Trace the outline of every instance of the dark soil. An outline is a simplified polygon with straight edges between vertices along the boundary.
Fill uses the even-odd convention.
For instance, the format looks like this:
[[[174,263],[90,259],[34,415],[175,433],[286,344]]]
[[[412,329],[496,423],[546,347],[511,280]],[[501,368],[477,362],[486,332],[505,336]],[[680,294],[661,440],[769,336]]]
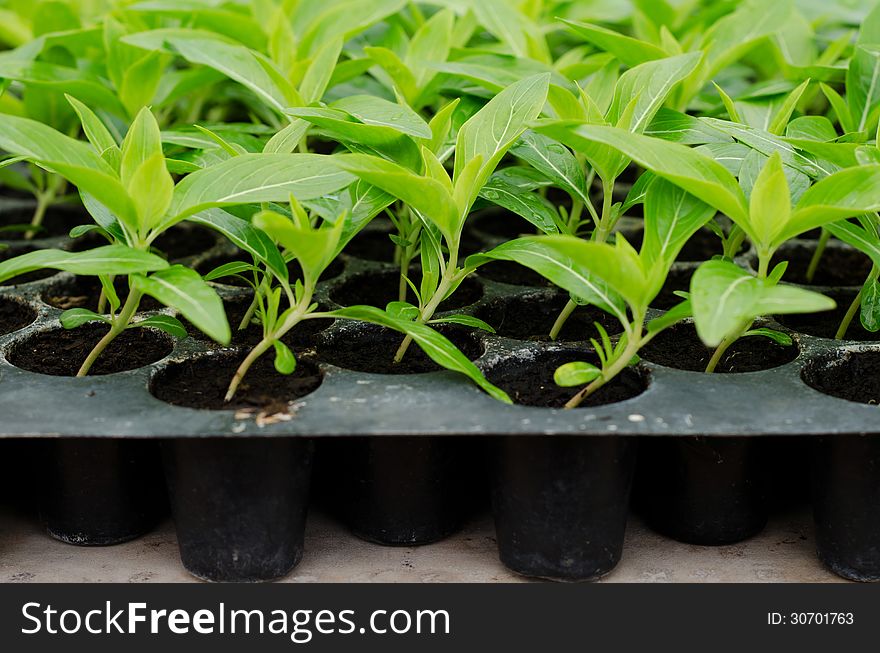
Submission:
[[[682,262],[701,262],[709,260],[714,256],[723,254],[723,249],[722,242],[718,235],[709,229],[703,228],[696,232],[686,243],[679,254],[677,261]]]
[[[201,275],[206,275],[218,267],[228,263],[244,261],[250,262],[245,254],[212,256],[195,267]],[[339,276],[344,272],[345,266],[341,260],[335,259],[321,276],[320,281],[326,281]],[[250,288],[249,284],[237,276],[232,276],[213,280],[214,282],[230,286]],[[302,277],[302,272],[298,261],[294,260],[287,265],[291,282]]]
[[[263,336],[262,326],[253,322],[243,330],[238,328],[252,302],[252,296],[228,299],[223,302],[232,332],[232,345],[242,345],[251,347],[260,342]],[[329,327],[335,320],[322,318],[302,321],[283,337],[282,341],[289,346],[302,347],[308,347],[314,345],[314,336]],[[183,321],[190,336],[204,340],[209,340],[207,336],[188,322]]]
[[[525,235],[535,235],[537,231],[536,227],[517,214],[499,207],[493,207],[480,211],[468,218],[468,225],[476,237],[487,236],[508,240]]]
[[[341,306],[367,305],[383,308],[390,302],[398,300],[399,284],[399,273],[396,269],[361,273],[349,278],[331,292],[330,299]],[[474,304],[483,297],[483,285],[476,279],[468,276],[452,295],[440,304],[438,312],[454,310]],[[412,268],[409,278],[418,289],[421,281],[421,271],[417,268]],[[408,287],[408,301],[415,303],[415,297]]]
[[[184,223],[168,230],[153,242],[153,248],[157,250],[169,260],[177,260],[201,254],[213,247],[218,241],[214,231],[203,227],[188,225]]]
[[[90,222],[90,217],[81,206],[58,205],[48,209],[45,214],[40,229],[34,233],[34,238],[66,237],[72,228]],[[0,228],[15,225],[29,224],[33,217],[34,205],[29,204],[0,210]],[[2,230],[0,234],[0,240],[16,241],[25,239],[26,231],[8,231]]]
[[[365,260],[381,262],[394,262],[395,245],[389,237],[393,230],[389,224],[388,228],[367,228],[361,231],[347,244],[343,252],[351,256]]]
[[[321,361],[350,370],[383,374],[410,374],[436,371],[442,369],[428,357],[414,341],[411,345],[402,362],[395,364],[393,358],[404,337],[401,333],[377,325],[367,324],[360,324],[336,332],[324,342],[318,344],[318,356]],[[437,329],[448,338],[471,360],[479,358],[483,352],[483,347],[472,332],[464,328],[452,326]]]
[[[508,393],[515,404],[552,408],[562,408],[581,388],[564,388],[555,384],[553,377],[557,368],[569,362],[584,361],[599,365],[599,360],[592,351],[545,351],[532,354],[524,353],[512,356],[494,364],[485,371],[488,380]],[[646,375],[637,369],[628,368],[611,382],[585,400],[580,407],[593,407],[615,403],[638,396],[647,388],[648,382]]]
[[[690,281],[695,269],[685,268],[679,268],[675,267],[670,270],[665,283],[656,297],[651,303],[652,308],[664,310],[668,310],[680,304],[685,299],[673,293],[677,291],[689,292]]]
[[[510,261],[494,261],[478,268],[477,274],[483,278],[510,285],[530,287],[548,287],[553,284],[544,277],[526,266]]]
[[[9,355],[9,362],[20,368],[34,372],[56,376],[74,376],[90,352],[110,328],[106,325],[94,323],[71,330],[60,328],[38,333],[15,345]],[[89,375],[101,375],[136,369],[150,364],[167,356],[172,351],[172,341],[168,336],[149,329],[132,329],[124,332],[113,341],[97,360],[90,371]]]
[[[823,393],[846,400],[873,405],[880,404],[880,352],[870,351],[866,352],[836,352],[823,357],[811,363],[803,369],[802,378],[807,385]]]
[[[29,306],[21,302],[14,300],[0,297],[0,336],[22,329],[35,321],[37,314],[35,310]]]
[[[833,291],[824,293],[836,301],[837,307],[831,311],[826,311],[810,314],[778,315],[775,319],[793,331],[814,336],[833,339],[847,311],[857,295],[857,291]],[[880,340],[880,332],[872,333],[863,328],[858,313],[852,321],[844,337],[845,340],[866,341],[873,341]]]
[[[560,293],[547,294],[543,293],[514,296],[497,299],[479,309],[476,316],[490,324],[500,336],[519,340],[536,341],[549,341],[549,333],[558,316],[568,300],[568,296]],[[611,336],[618,333],[621,327],[615,319],[600,309],[590,306],[581,306],[576,309],[566,322],[557,340],[563,342],[586,341],[599,335],[595,327],[595,322],[600,323]]]
[[[645,360],[671,368],[700,372],[704,372],[714,350],[703,345],[699,338],[693,325],[688,323],[674,326],[656,336],[640,353]],[[783,346],[765,337],[753,336],[740,339],[730,347],[716,369],[716,373],[744,373],[771,369],[790,362],[796,358],[799,352],[797,344]]]
[[[58,271],[53,269],[44,269],[40,270],[35,270],[0,282],[0,286],[10,286],[33,282],[48,278],[58,273]],[[4,249],[0,249],[0,262],[8,260],[17,256],[37,250],[38,248],[31,246],[17,246]]]
[[[292,375],[283,375],[274,370],[274,353],[270,351],[258,360],[248,372],[231,402],[225,403],[224,399],[229,383],[245,354],[207,356],[171,364],[157,375],[151,384],[151,392],[159,399],[173,405],[212,410],[245,409],[253,408],[273,412],[285,411],[289,402],[308,395],[319,387],[322,381],[322,375],[316,364],[303,356],[298,356],[297,367]]]
[[[102,287],[97,277],[89,276],[78,276],[68,280],[52,284],[41,296],[42,300],[52,306],[64,310],[75,308],[84,308],[97,312]],[[124,303],[128,293],[128,282],[126,277],[119,277],[114,280],[114,287],[121,302]],[[139,311],[154,311],[162,308],[162,304],[150,296],[144,295],[140,302]],[[108,312],[109,305],[105,307],[105,312]]]
[[[870,272],[872,264],[869,258],[854,248],[844,245],[826,247],[813,280],[809,283],[806,278],[806,272],[815,248],[814,243],[790,242],[781,247],[771,262],[770,268],[782,261],[788,261],[789,265],[783,277],[784,282],[824,286],[862,286]]]

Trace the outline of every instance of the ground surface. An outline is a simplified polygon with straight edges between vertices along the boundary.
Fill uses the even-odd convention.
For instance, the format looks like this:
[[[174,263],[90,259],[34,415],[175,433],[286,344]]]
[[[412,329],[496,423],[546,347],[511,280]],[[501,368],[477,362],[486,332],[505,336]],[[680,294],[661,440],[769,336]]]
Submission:
[[[815,557],[811,522],[807,510],[798,510],[774,519],[762,534],[744,543],[723,547],[699,547],[677,543],[652,533],[634,516],[630,521],[622,563],[603,582],[843,582],[822,567]],[[507,571],[498,561],[491,518],[486,516],[470,523],[462,532],[438,544],[414,548],[389,548],[363,542],[350,535],[343,527],[319,512],[310,515],[304,560],[285,582],[516,582],[525,580]],[[0,512],[0,582],[193,582],[179,562],[173,525],[168,521],[146,537],[120,546],[101,548],[80,548],[58,542],[46,536],[37,523],[8,512]]]

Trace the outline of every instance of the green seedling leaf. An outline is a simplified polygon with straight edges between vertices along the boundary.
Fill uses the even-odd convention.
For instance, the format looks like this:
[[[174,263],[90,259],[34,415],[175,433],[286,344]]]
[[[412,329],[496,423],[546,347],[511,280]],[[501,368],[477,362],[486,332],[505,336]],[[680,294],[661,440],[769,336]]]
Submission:
[[[279,340],[275,340],[273,344],[275,352],[274,366],[277,372],[283,375],[290,375],[295,371],[297,363],[295,355],[286,344]]]
[[[809,313],[833,309],[836,305],[833,300],[818,293],[792,286],[770,284],[728,261],[713,260],[702,264],[694,274],[691,281],[690,296],[697,332],[704,344],[710,347],[718,346],[724,338],[736,335],[743,327],[763,315],[798,313]]]
[[[408,302],[400,301],[395,301],[387,304],[386,311],[390,316],[406,320],[414,320],[418,317],[419,313],[418,307],[413,305]]]
[[[528,163],[553,182],[556,186],[565,191],[574,199],[578,199],[586,204],[590,201],[586,191],[586,182],[583,167],[569,150],[553,139],[533,131],[527,130],[511,149],[510,153]]]
[[[668,53],[659,47],[596,25],[568,20],[561,21],[578,35],[602,50],[612,54],[626,65],[632,67],[650,61],[667,57]]]
[[[480,191],[479,196],[522,217],[546,234],[560,233],[557,223],[557,215],[553,207],[549,204],[538,194],[527,192],[508,183],[502,178],[493,175]]]
[[[647,265],[662,261],[664,270],[675,261],[681,249],[697,231],[711,220],[715,213],[715,209],[667,180],[657,177],[645,190],[644,237],[641,254]]]
[[[448,239],[453,239],[455,227],[458,222],[458,209],[452,196],[443,184],[433,179],[419,175],[395,163],[371,155],[352,154],[338,157],[336,163],[338,167],[385,191],[409,205],[425,219],[435,224]]]
[[[561,387],[569,387],[582,386],[586,385],[602,376],[602,370],[594,365],[586,362],[571,362],[563,365],[556,369],[554,373],[554,382]]]
[[[494,334],[496,331],[492,326],[476,317],[468,315],[453,315],[440,318],[436,318],[429,321],[429,324],[443,324],[447,323],[454,324],[476,328]]]
[[[354,179],[350,174],[341,170],[334,157],[314,154],[244,154],[190,174],[176,186],[171,206],[168,212],[176,221],[211,208],[238,204],[268,202],[286,202],[292,194],[301,201],[320,197],[348,186]]]
[[[860,321],[863,327],[869,332],[874,333],[880,330],[880,282],[876,279],[870,279],[864,286],[862,290],[862,294],[860,314]]]
[[[435,363],[445,368],[465,375],[494,398],[507,403],[512,403],[507,394],[489,382],[475,365],[470,361],[443,335],[426,325],[392,316],[378,308],[366,306],[355,306],[328,312],[327,317],[351,319],[382,325],[409,335]]]
[[[585,241],[576,237],[560,235],[552,236],[526,237],[507,242],[484,254],[473,255],[467,259],[466,267],[474,267],[491,260],[507,260],[517,262],[537,272],[558,286],[578,297],[586,299],[618,318],[622,323],[626,322],[625,308],[621,298],[631,305],[642,307],[647,281],[637,256],[633,251],[603,243]]]
[[[171,316],[163,315],[155,315],[131,324],[126,328],[154,328],[164,332],[176,338],[185,339],[189,335],[184,325],[177,319]]]
[[[841,170],[819,181],[804,193],[796,206],[786,227],[776,237],[775,242],[781,243],[809,230],[817,227],[829,225],[834,222],[851,217],[880,210],[880,194],[877,190],[880,177],[880,163]]]
[[[87,309],[79,308],[65,310],[60,316],[59,320],[62,326],[66,329],[74,329],[87,323],[92,322],[99,322],[110,323],[109,316],[101,315]]]
[[[525,130],[528,123],[536,119],[543,109],[547,97],[550,74],[539,74],[514,83],[499,93],[471,118],[464,123],[458,131],[453,179],[456,184],[468,164],[479,156],[483,159],[480,174],[475,178],[477,190],[482,185],[508,150]]]
[[[163,304],[178,311],[192,324],[220,344],[228,344],[232,336],[222,301],[213,288],[207,284],[197,272],[180,265],[175,265],[158,271],[149,276],[137,274],[131,277],[132,289],[154,297]]]
[[[754,336],[765,337],[783,346],[790,346],[794,343],[792,337],[788,334],[777,330],[766,328],[758,328],[754,329],[750,329],[743,334],[743,337],[750,337]]]
[[[222,234],[239,248],[251,254],[254,258],[267,266],[277,278],[284,280],[288,279],[288,272],[284,258],[271,238],[264,232],[245,220],[236,217],[220,209],[210,209],[191,217],[189,221],[214,229]]]
[[[168,263],[158,256],[122,245],[108,245],[81,252],[70,252],[53,249],[39,250],[23,254],[0,263],[0,282],[39,269],[58,269],[80,275],[126,275],[164,269],[168,267]]]
[[[219,266],[207,273],[203,277],[205,281],[212,281],[228,277],[241,275],[245,273],[251,273],[255,270],[255,266],[251,263],[243,261],[233,261]],[[250,279],[249,283],[254,283]],[[242,277],[246,279],[247,277]]]
[[[693,316],[693,312],[690,300],[686,299],[684,301],[666,312],[661,316],[650,320],[647,325],[647,329],[649,333],[656,333],[672,326],[683,320]]]
[[[750,220],[753,234],[756,238],[756,243],[759,247],[766,248],[774,239],[777,234],[785,228],[791,216],[791,197],[781,158],[778,153],[774,153],[767,161],[758,175],[750,196]]]
[[[588,147],[597,142],[616,149],[645,168],[679,186],[704,202],[724,213],[745,229],[748,225],[748,211],[745,198],[735,177],[720,163],[684,145],[649,137],[613,127],[566,123],[546,123],[536,127],[537,131],[549,134],[577,150],[583,145]]]

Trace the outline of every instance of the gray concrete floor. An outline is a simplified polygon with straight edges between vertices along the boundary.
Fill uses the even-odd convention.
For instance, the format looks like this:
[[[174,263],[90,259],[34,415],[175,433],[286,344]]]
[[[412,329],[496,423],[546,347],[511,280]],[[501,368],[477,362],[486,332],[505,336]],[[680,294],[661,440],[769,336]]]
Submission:
[[[814,553],[811,519],[805,509],[774,518],[763,533],[745,542],[725,547],[698,547],[674,542],[649,531],[636,516],[630,519],[622,562],[603,582],[845,582],[822,567]],[[438,544],[409,548],[383,547],[358,540],[337,523],[321,513],[310,514],[304,560],[283,582],[520,582],[526,580],[506,570],[498,560],[491,517],[487,516],[472,521],[463,531]],[[57,542],[46,535],[37,523],[7,512],[0,512],[0,582],[194,582],[179,563],[173,525],[167,521],[151,534],[132,542],[107,548],[81,548]]]

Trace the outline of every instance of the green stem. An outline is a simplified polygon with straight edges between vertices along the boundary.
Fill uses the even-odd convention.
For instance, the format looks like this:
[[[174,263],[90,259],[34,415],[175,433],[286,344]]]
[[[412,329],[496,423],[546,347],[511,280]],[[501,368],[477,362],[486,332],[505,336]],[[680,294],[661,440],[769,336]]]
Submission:
[[[612,204],[613,197],[614,179],[609,182],[602,180],[603,190],[603,201],[602,214],[597,226],[594,236],[596,242],[605,242],[610,234],[612,225],[610,225]],[[570,299],[554,323],[549,335],[552,340],[555,340],[576,307],[576,304]]]
[[[142,294],[138,291],[134,290],[130,290],[126,301],[119,314],[112,319],[111,327],[107,334],[97,343],[80,368],[76,376],[81,377],[86,376],[93,365],[102,352],[109,346],[111,342],[127,328],[139,305]]]
[[[306,314],[313,294],[313,285],[308,290],[304,292],[296,308],[279,328],[267,332],[262,339],[248,354],[239,366],[230,381],[224,401],[228,403],[234,396],[245,376],[253,364],[273,345],[275,341],[280,339],[302,320]]]
[[[578,305],[573,300],[569,299],[554,323],[549,334],[550,338],[555,341],[559,335],[566,322]]]
[[[806,272],[806,279],[808,282],[812,282],[814,278],[820,262],[832,234],[828,230],[823,228],[816,248],[812,256]]]
[[[860,289],[847,311],[839,326],[834,338],[838,340],[843,339],[857,313],[859,312],[861,304],[863,289]]]
[[[633,333],[624,351],[620,356],[610,367],[603,371],[602,375],[581,390],[565,404],[564,409],[574,409],[581,405],[586,399],[612,380],[627,367],[650,336],[646,339],[641,338],[642,320],[638,319],[637,328]]]
[[[27,240],[31,240],[37,233],[37,228],[41,226],[44,220],[47,211],[55,199],[55,194],[52,190],[48,192],[41,193],[36,196],[37,204],[29,225],[35,228],[27,231],[23,237]]]
[[[421,324],[427,323],[433,316],[442,301],[458,279],[457,262],[457,252],[452,254],[445,268],[437,289],[433,295],[427,305],[425,305],[416,321]],[[411,335],[407,335],[402,342],[395,355],[393,361],[395,363],[400,363],[403,359],[413,339]]]

